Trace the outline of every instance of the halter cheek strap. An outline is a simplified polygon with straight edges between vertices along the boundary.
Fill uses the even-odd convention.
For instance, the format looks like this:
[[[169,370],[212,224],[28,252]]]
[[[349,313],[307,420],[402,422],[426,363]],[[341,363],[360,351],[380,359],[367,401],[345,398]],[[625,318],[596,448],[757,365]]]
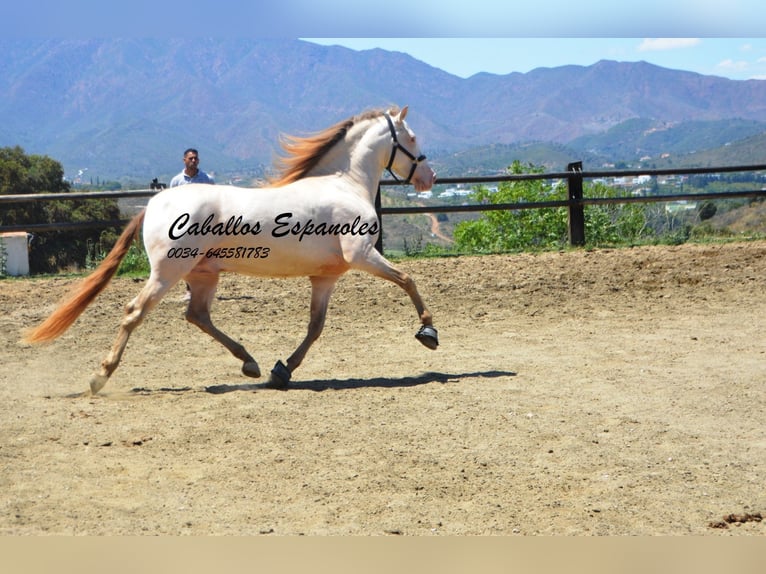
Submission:
[[[419,163],[425,160],[426,156],[423,154],[417,157],[399,143],[392,119],[387,112],[385,115],[391,134],[393,141],[392,150],[388,164],[385,168],[397,182],[401,182],[401,179],[391,170],[398,150],[406,155],[412,162],[411,170],[407,178],[404,182],[409,185]]]

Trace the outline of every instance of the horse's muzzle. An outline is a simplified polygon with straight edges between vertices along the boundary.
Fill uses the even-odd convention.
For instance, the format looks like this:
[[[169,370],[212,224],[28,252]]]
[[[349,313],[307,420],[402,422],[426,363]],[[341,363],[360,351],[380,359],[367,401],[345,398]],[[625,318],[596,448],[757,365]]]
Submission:
[[[411,182],[415,189],[419,192],[430,190],[434,185],[436,178],[436,174],[427,163],[423,162],[418,165],[411,179]]]

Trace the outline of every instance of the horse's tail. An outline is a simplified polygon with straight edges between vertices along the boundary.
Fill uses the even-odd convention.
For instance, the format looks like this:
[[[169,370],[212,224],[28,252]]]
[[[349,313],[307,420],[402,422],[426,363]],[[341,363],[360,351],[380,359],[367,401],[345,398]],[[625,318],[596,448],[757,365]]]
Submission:
[[[74,322],[91,302],[95,299],[111,280],[134,240],[137,238],[146,210],[142,210],[139,214],[134,217],[123,231],[113,248],[93,273],[88,276],[79,286],[76,291],[57,308],[45,321],[25,335],[23,341],[29,343],[39,343],[53,340],[65,332]]]

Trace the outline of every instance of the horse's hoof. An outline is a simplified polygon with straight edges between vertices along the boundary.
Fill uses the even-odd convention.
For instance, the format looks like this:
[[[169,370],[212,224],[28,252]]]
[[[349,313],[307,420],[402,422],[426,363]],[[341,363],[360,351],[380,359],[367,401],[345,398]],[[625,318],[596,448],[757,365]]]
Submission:
[[[291,377],[291,373],[288,369],[282,362],[278,360],[271,372],[270,378],[266,385],[268,388],[283,389],[287,387]]]
[[[242,368],[242,373],[246,376],[254,378],[257,378],[261,376],[261,372],[258,364],[254,361],[244,362]]]
[[[94,374],[90,381],[90,391],[91,395],[95,395],[104,387],[108,380],[107,376],[99,374]]]
[[[438,335],[437,331],[433,326],[423,325],[420,329],[415,336],[423,345],[432,350],[435,350],[438,346]]]

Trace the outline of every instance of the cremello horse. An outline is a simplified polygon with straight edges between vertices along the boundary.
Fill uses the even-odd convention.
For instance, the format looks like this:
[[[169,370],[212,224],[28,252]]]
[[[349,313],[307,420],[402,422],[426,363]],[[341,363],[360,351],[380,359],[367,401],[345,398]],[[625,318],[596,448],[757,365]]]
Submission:
[[[114,345],[89,384],[93,394],[101,390],[117,367],[132,331],[171,288],[184,278],[192,291],[185,318],[216,339],[243,363],[242,372],[249,377],[260,377],[260,367],[244,347],[214,326],[209,315],[220,272],[234,272],[257,276],[286,277],[309,276],[312,288],[308,334],[285,363],[278,361],[271,373],[268,386],[285,387],[323,328],[329,299],[339,277],[350,269],[359,269],[397,284],[411,297],[421,323],[416,339],[432,350],[438,346],[437,332],[413,280],[386,260],[374,247],[381,230],[373,203],[384,168],[411,183],[419,191],[430,189],[436,179],[405,120],[408,108],[365,112],[306,138],[289,137],[282,142],[286,156],[281,158],[281,174],[266,188],[254,190],[228,186],[193,184],[161,191],[148,202],[147,208],[132,219],[106,258],[70,298],[61,304],[46,320],[24,337],[30,343],[49,341],[61,335],[108,284],[143,224],[143,240],[151,267],[150,275],[140,294],[127,305]]]

